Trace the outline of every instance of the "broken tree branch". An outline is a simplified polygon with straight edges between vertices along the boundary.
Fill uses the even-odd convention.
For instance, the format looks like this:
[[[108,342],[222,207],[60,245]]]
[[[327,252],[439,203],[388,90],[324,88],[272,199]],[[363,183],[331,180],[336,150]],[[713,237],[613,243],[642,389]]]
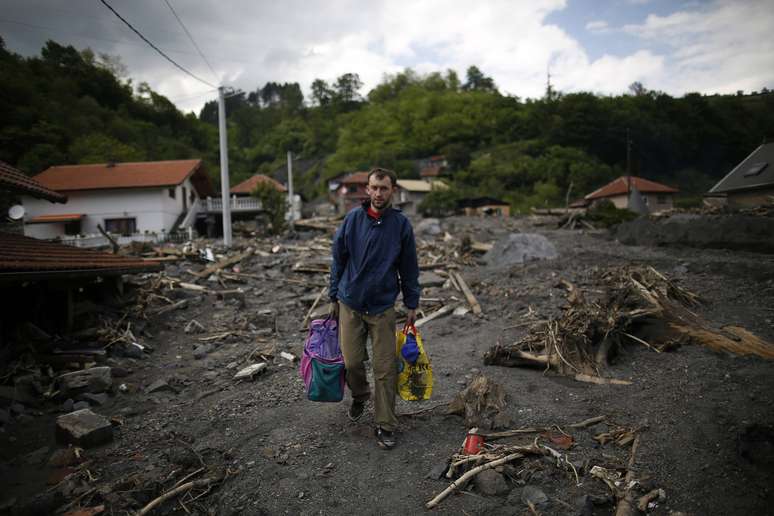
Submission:
[[[634,492],[631,485],[634,479],[635,471],[634,466],[636,459],[636,455],[640,440],[640,434],[637,434],[632,445],[631,452],[624,481],[624,495],[619,501],[616,508],[615,516],[635,516],[638,512],[634,503]]]
[[[430,509],[436,506],[450,494],[460,488],[465,486],[470,479],[484,470],[493,468],[513,460],[524,457],[524,454],[520,452],[516,452],[501,458],[476,467],[467,472],[458,479],[453,482],[443,491],[426,504],[426,508]]]
[[[139,511],[135,516],[143,516],[151,512],[157,506],[181,493],[188,491],[194,488],[208,486],[221,480],[221,477],[211,477],[203,479],[189,482],[181,485],[163,494],[150,502]]]

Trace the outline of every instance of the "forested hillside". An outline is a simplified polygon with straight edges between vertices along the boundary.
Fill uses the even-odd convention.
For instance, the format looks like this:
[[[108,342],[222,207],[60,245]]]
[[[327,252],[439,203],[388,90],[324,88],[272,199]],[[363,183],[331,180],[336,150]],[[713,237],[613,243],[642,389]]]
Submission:
[[[493,79],[472,66],[461,79],[453,70],[421,76],[410,70],[386,78],[366,94],[356,73],[315,80],[306,99],[299,84],[270,82],[249,92],[238,92],[227,99],[232,184],[258,171],[269,172],[284,162],[286,151],[320,162],[299,178],[301,188],[310,198],[324,191],[323,179],[379,164],[396,169],[404,177],[417,177],[416,160],[441,153],[448,158],[454,193],[503,196],[519,210],[531,206],[562,205],[568,192],[574,199],[627,170],[627,132],[631,173],[678,186],[685,192],[701,192],[774,133],[774,94],[768,92],[728,95],[688,94],[678,98],[634,84],[627,93],[617,96],[601,96],[590,93],[565,94],[548,89],[541,99],[523,99],[499,93]],[[26,58],[0,47],[0,72],[5,90],[1,98],[0,158],[33,175],[52,164],[204,157],[211,175],[217,180],[217,103],[206,103],[199,116],[180,113],[170,101],[144,84],[134,85],[124,77],[119,59],[48,42],[38,57]]]

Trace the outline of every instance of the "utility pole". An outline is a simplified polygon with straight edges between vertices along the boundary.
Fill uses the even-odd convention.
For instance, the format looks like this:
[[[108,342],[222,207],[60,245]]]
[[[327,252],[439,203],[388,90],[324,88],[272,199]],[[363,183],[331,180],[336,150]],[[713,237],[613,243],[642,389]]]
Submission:
[[[232,239],[231,214],[229,194],[230,190],[227,141],[226,128],[226,112],[224,94],[224,86],[218,87],[219,125],[220,159],[222,209],[223,229],[223,238],[224,246],[228,248],[231,247]]]
[[[292,157],[292,152],[288,150],[287,155],[288,186],[288,192],[290,212],[289,223],[291,229],[293,229],[294,221],[295,217],[294,208],[294,197],[293,180]]]
[[[627,193],[631,193],[631,147],[630,130],[631,129],[627,128],[626,133],[626,156],[627,178]]]

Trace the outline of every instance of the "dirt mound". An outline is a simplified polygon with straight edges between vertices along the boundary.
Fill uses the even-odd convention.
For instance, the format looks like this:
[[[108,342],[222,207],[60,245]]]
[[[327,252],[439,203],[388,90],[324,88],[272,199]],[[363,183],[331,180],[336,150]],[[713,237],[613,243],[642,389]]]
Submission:
[[[496,242],[492,250],[487,253],[485,258],[488,264],[496,266],[519,264],[534,260],[545,259],[556,259],[559,255],[554,244],[544,236],[539,234],[525,233],[512,233]]]
[[[644,217],[621,224],[616,228],[615,235],[620,242],[627,245],[667,246],[676,245],[704,248],[730,249],[769,253],[774,253],[774,217],[738,215],[715,215],[679,214],[663,219],[652,219]]]

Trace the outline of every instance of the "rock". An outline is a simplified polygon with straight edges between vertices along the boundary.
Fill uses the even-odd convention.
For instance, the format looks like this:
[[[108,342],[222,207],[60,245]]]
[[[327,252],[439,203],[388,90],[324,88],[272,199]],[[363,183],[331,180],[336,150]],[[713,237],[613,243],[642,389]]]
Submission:
[[[267,368],[267,364],[264,362],[254,364],[242,369],[235,374],[234,379],[240,379],[251,378],[261,372]]]
[[[69,398],[62,403],[61,409],[63,412],[68,413],[73,411],[74,401],[72,398]]]
[[[20,402],[27,406],[36,406],[39,402],[39,398],[28,394],[23,391],[18,390],[15,386],[0,385],[0,404],[5,405],[15,402]]]
[[[45,446],[27,454],[24,458],[25,462],[29,465],[37,465],[41,464],[45,461],[50,449],[48,446]]]
[[[497,241],[492,249],[485,255],[485,259],[490,265],[501,266],[524,263],[528,261],[543,259],[554,259],[559,256],[558,252],[553,244],[544,235],[525,233],[512,233]]]
[[[90,408],[90,404],[88,402],[84,401],[79,401],[74,403],[72,407],[73,411],[77,411]]]
[[[66,443],[73,443],[83,447],[97,446],[109,442],[113,439],[113,429],[109,420],[102,416],[93,412],[88,409],[83,409],[71,413],[59,416],[56,421],[56,431],[57,439]]]
[[[487,469],[478,474],[474,478],[474,483],[479,493],[486,496],[498,496],[507,494],[510,489],[503,475],[492,469]]]
[[[433,218],[427,218],[422,220],[414,227],[414,231],[416,235],[434,236],[442,234],[442,230],[439,219]]]
[[[442,478],[446,472],[449,466],[448,460],[447,462],[440,463],[433,467],[429,473],[424,477],[433,480],[438,480]]]
[[[40,382],[40,377],[37,375],[29,374],[20,376],[14,379],[14,384],[17,390],[24,393],[27,396],[36,397],[43,394],[44,390]]]
[[[173,387],[168,384],[165,380],[161,379],[148,385],[145,389],[145,394],[150,394],[158,392],[169,392],[177,394],[177,390]]]
[[[65,396],[87,392],[95,393],[107,391],[112,386],[112,379],[111,368],[106,366],[101,366],[63,374],[58,379],[61,392]]]
[[[204,344],[194,348],[193,353],[194,358],[198,360],[205,358],[207,354],[214,350],[210,344]]]
[[[48,465],[52,467],[59,468],[76,465],[82,461],[79,458],[76,454],[76,448],[72,447],[69,447],[65,449],[59,449],[54,452],[48,460]]]
[[[130,358],[140,359],[144,358],[145,355],[143,346],[137,343],[132,342],[124,345],[122,352],[123,356]]]
[[[132,374],[132,370],[127,368],[126,368],[118,366],[116,367],[112,367],[111,372],[112,376],[115,378],[123,378],[128,376]]]
[[[9,423],[11,419],[10,413],[4,409],[0,408],[0,424],[4,424],[4,425]]]
[[[18,416],[17,415],[16,420],[18,424],[25,425],[31,423],[34,419],[33,417],[28,414],[22,414]]]
[[[589,495],[584,495],[579,497],[574,500],[574,504],[576,509],[575,516],[593,516],[594,504],[592,500]]]
[[[468,313],[470,312],[470,308],[466,306],[461,305],[457,307],[456,307],[453,312],[453,316],[459,317],[463,317]]]
[[[527,505],[532,504],[536,506],[548,502],[548,498],[544,492],[539,488],[535,486],[528,485],[523,487],[522,491],[521,496],[522,501]]]
[[[92,405],[100,406],[105,404],[109,400],[107,393],[100,393],[96,394],[92,393],[86,393],[79,396],[79,400],[85,401]]]
[[[15,415],[19,415],[24,414],[26,410],[24,406],[25,405],[23,405],[19,403],[15,403],[11,404],[10,409],[11,414]]]
[[[250,322],[254,324],[256,327],[261,328],[270,329],[274,331],[276,327],[276,314],[273,310],[269,309],[263,309],[258,311],[250,318]]]
[[[437,287],[443,286],[446,280],[446,279],[432,272],[426,271],[420,273],[419,278],[419,282],[420,286],[424,288]]]
[[[512,507],[520,507],[524,504],[521,499],[522,488],[517,487],[512,489],[508,496],[506,500],[506,505]]]

